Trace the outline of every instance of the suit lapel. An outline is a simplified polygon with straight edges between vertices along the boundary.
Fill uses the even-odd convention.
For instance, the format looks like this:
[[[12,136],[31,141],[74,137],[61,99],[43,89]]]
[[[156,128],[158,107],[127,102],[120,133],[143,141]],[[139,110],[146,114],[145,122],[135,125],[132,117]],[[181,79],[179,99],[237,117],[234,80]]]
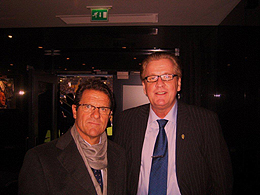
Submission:
[[[147,126],[148,119],[150,107],[148,103],[146,106],[142,107],[142,108],[139,113],[139,115],[137,117],[137,121],[135,123],[135,127],[137,130],[138,131],[133,131],[134,133],[134,137],[135,143],[133,143],[137,145],[138,146],[133,148],[135,153],[136,154],[141,154],[142,150],[143,142],[144,142],[144,138]],[[141,159],[141,155],[136,159],[138,159],[140,165]]]
[[[70,176],[76,181],[90,194],[96,194],[96,192],[90,176],[82,158],[70,133],[70,131],[68,131],[65,135],[60,138],[56,146],[63,151],[57,156],[59,157],[57,157],[62,166],[66,169]]]
[[[147,126],[148,119],[150,107],[150,104],[144,105],[146,106],[141,107],[140,112],[139,111],[138,116],[134,117],[136,118],[135,124],[133,126],[132,137],[134,138],[130,139],[133,141],[132,146],[132,167],[130,175],[132,175],[130,179],[135,182],[131,182],[134,186],[130,188],[132,189],[136,189],[138,188],[139,176],[141,161],[141,157],[143,144],[146,130]],[[138,191],[133,191],[132,194],[136,194],[137,192]]]
[[[178,102],[177,120],[177,124],[176,143],[176,165],[177,179],[178,181],[178,176],[183,175],[183,170],[181,165],[185,162],[187,145],[188,144],[187,142],[189,139],[189,123],[190,125],[189,117],[189,113],[184,103]]]

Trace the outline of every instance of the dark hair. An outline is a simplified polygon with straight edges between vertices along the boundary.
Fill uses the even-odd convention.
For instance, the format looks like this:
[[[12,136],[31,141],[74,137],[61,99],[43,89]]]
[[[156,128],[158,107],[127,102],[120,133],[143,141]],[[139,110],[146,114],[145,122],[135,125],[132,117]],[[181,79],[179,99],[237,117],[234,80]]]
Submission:
[[[177,73],[178,77],[182,77],[182,71],[180,65],[179,59],[177,57],[170,53],[164,52],[155,52],[144,59],[141,66],[140,75],[141,80],[143,80],[145,76],[144,73],[147,66],[151,61],[163,59],[168,59],[172,61],[174,67],[175,73],[176,75]]]
[[[84,91],[89,89],[90,90],[95,90],[100,91],[104,93],[109,97],[110,103],[110,108],[112,111],[114,107],[114,103],[113,94],[109,87],[100,80],[95,78],[94,78],[89,79],[80,84],[77,90],[75,95],[74,104],[78,107],[80,101],[82,97]]]

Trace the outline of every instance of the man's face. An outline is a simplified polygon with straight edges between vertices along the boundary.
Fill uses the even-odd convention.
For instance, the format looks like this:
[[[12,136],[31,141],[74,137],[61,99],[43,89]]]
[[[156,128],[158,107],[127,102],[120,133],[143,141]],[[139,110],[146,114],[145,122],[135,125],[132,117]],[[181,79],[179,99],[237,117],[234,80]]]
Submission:
[[[174,105],[176,101],[176,96],[177,92],[181,90],[181,78],[177,77],[174,77],[174,79],[169,81],[162,81],[160,77],[159,77],[158,81],[152,83],[148,83],[145,79],[142,83],[144,92],[147,95],[152,107],[152,108],[157,115],[162,118],[165,117],[170,110]],[[150,61],[152,62],[148,63],[146,68],[144,72],[145,77],[147,76],[156,75],[171,74],[175,74],[173,66],[173,63],[168,59],[159,59],[161,60]]]
[[[97,108],[91,112],[87,113],[88,112],[83,111],[83,106],[79,106],[77,110],[76,109],[76,105],[73,105],[72,107],[73,115],[74,119],[75,117],[75,123],[77,130],[83,139],[85,140],[92,145],[95,144],[99,143],[99,141],[101,134],[105,131],[111,112],[108,115],[100,114],[99,109]],[[95,90],[86,90],[84,91],[81,99],[80,104],[88,104],[92,105],[96,107],[109,107],[110,105],[110,100],[108,96],[103,92]]]
[[[2,92],[0,92],[0,105],[4,106],[5,105],[6,97],[5,99],[5,94]]]

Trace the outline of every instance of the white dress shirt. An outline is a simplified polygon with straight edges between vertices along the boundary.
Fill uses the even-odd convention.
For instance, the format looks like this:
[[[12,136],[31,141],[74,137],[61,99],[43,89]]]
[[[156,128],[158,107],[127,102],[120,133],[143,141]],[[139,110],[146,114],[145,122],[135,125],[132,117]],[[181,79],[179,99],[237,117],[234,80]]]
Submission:
[[[139,176],[139,181],[137,195],[144,195],[148,194],[150,173],[152,161],[152,157],[155,143],[159,130],[159,126],[156,120],[160,119],[154,112],[150,106],[150,111],[144,141],[142,150],[141,163],[140,171]],[[166,123],[165,129],[168,141],[168,165],[167,186],[167,195],[181,195],[179,188],[176,175],[176,136],[176,130],[177,108],[177,101],[173,107],[164,119],[168,120],[167,125]]]

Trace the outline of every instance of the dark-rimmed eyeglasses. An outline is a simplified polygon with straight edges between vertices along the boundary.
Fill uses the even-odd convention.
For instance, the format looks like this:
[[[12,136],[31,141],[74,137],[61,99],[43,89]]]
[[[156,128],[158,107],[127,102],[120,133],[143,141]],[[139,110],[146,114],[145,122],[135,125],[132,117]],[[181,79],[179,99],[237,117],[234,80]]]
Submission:
[[[98,109],[100,114],[103,115],[109,115],[111,110],[109,107],[97,107],[90,104],[78,104],[78,106],[82,106],[83,111],[87,113],[91,113],[95,110]]]
[[[164,81],[168,81],[173,80],[175,76],[179,76],[178,75],[172,74],[166,74],[162,75],[153,75],[145,77],[144,80],[145,80],[150,83],[155,82],[157,82],[160,76],[163,82]]]

